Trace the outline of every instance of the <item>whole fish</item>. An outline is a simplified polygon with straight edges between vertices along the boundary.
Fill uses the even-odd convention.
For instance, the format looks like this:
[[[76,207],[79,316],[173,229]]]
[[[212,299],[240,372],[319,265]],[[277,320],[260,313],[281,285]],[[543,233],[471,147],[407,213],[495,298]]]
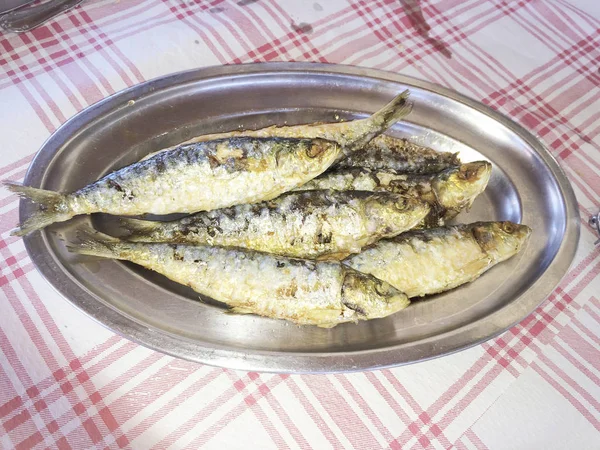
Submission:
[[[530,227],[510,222],[477,222],[471,224],[410,231],[390,239],[382,240],[360,253],[349,257],[343,263],[361,272],[370,274],[389,283],[412,298],[442,292],[472,281],[495,265],[518,253],[527,240],[531,232]]]
[[[354,190],[372,191],[379,192],[386,191],[415,197],[429,204],[431,208],[430,213],[425,220],[425,226],[440,226],[457,215],[462,210],[470,207],[477,196],[485,190],[491,175],[492,167],[490,163],[485,161],[477,161],[450,168],[436,174],[400,174],[383,170],[374,170],[357,168],[339,169],[327,172],[295,189],[297,191],[321,189],[329,189],[341,191]]]
[[[269,254],[228,248],[157,243],[140,243],[122,242],[102,236],[85,236],[82,242],[68,245],[69,250],[77,253],[130,261],[157,272],[174,281],[188,286],[197,292],[227,304],[234,313],[246,314],[250,313],[272,318],[285,319],[298,324],[308,324],[323,327],[332,327],[340,323],[384,317],[404,308],[409,304],[406,295],[382,281],[354,270],[337,262],[316,262],[308,260],[292,259]]]
[[[290,126],[272,126],[256,130],[239,130],[198,136],[178,145],[210,141],[219,139],[243,136],[250,137],[275,137],[313,139],[318,138],[336,142],[341,146],[343,152],[348,154],[364,147],[367,143],[387,129],[394,123],[410,113],[412,106],[408,101],[409,91],[405,90],[381,109],[368,118],[345,122],[306,124]],[[172,147],[158,151],[160,152],[169,151],[177,147]],[[159,152],[148,154],[144,159],[152,157]]]
[[[366,144],[361,151],[348,154],[335,164],[335,169],[358,168],[365,168],[373,170],[382,170],[403,173],[418,173],[429,174],[436,173],[461,164],[457,154],[448,152],[438,152],[430,148],[417,145],[405,139],[384,135],[380,135]]]
[[[131,232],[126,240],[138,242],[171,242],[245,248],[292,257],[314,259],[341,259],[384,237],[394,236],[417,225],[429,213],[429,206],[417,200],[388,192],[334,191],[304,191],[285,194],[273,200],[251,205],[240,205],[212,211],[202,212],[171,222],[157,222],[122,218],[122,226]]]
[[[119,215],[186,213],[222,208],[237,204],[254,202],[271,199],[306,182],[323,172],[339,156],[340,148],[337,143],[318,139],[257,138],[240,137],[185,145],[170,152],[161,153],[152,158],[127,166],[109,174],[97,181],[69,194],[37,189],[12,183],[7,184],[9,189],[38,203],[40,207],[14,234],[23,235],[53,223],[67,220],[76,215],[100,212]]]

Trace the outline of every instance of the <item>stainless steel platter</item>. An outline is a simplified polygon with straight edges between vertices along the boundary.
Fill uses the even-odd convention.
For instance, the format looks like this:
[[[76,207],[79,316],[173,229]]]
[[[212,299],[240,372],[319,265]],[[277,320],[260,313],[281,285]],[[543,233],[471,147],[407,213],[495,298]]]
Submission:
[[[490,270],[474,283],[414,303],[408,308],[387,318],[324,329],[296,326],[285,322],[247,315],[239,316],[223,314],[224,306],[207,298],[202,303],[193,291],[131,264],[107,260],[82,259],[68,253],[60,239],[88,220],[101,229],[110,226],[110,218],[100,215],[80,218],[25,237],[28,253],[45,278],[72,303],[115,332],[161,352],[212,365],[249,370],[287,372],[331,372],[381,368],[424,360],[458,351],[495,336],[526,317],[546,298],[569,268],[576,249],[580,228],[574,193],[564,173],[543,145],[522,127],[480,103],[431,83],[381,71],[323,64],[277,63],[206,68],[167,76],[132,87],[91,106],[68,121],[47,140],[33,161],[25,180],[26,185],[70,192],[121,166],[132,163],[148,153],[172,145],[199,134],[235,129],[363,117],[379,108],[400,91],[409,87],[415,108],[406,121],[395,126],[389,133],[444,151],[459,152],[464,161],[487,159],[495,167],[488,187],[469,212],[461,214],[456,221],[509,220],[529,225],[534,231],[528,245],[520,254]],[[31,203],[21,203],[21,220],[30,215]]]

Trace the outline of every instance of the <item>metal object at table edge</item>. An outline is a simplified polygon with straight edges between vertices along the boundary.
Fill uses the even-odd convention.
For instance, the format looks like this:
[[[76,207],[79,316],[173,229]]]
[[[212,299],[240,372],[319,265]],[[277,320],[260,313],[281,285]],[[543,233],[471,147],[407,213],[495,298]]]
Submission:
[[[13,32],[20,33],[26,32],[34,29],[42,25],[57,16],[77,6],[85,0],[49,0],[43,3],[31,6],[26,6],[29,2],[24,6],[20,6],[12,10],[0,15],[0,29]]]
[[[600,211],[595,215],[590,217],[589,222],[590,226],[591,226],[596,229],[595,230],[599,237],[599,239],[594,242],[594,245],[600,244]]]
[[[127,314],[101,302],[80,286],[75,285],[72,275],[64,270],[57,259],[43,250],[49,247],[48,231],[37,232],[24,238],[26,249],[36,267],[57,291],[98,322],[125,337],[147,347],[178,357],[210,365],[235,369],[285,373],[347,372],[391,367],[426,360],[466,349],[498,335],[525,318],[550,294],[568,270],[575,254],[579,238],[580,224],[576,201],[571,185],[557,162],[540,141],[519,125],[492,109],[463,95],[434,84],[409,77],[372,69],[315,63],[266,63],[231,66],[219,66],[182,72],[151,80],[112,95],[77,114],[60,127],[44,144],[33,160],[24,182],[37,188],[43,184],[45,167],[68,137],[87,121],[158,89],[216,77],[245,76],[282,73],[300,73],[364,77],[421,89],[450,99],[484,114],[515,133],[537,152],[554,176],[564,200],[565,210],[565,231],[557,252],[551,264],[527,291],[514,300],[525,313],[517,317],[504,317],[501,310],[458,329],[417,341],[389,347],[347,352],[286,352],[255,350],[248,352],[217,345],[206,346],[163,330],[152,329]],[[23,200],[20,206],[20,221],[27,215]]]

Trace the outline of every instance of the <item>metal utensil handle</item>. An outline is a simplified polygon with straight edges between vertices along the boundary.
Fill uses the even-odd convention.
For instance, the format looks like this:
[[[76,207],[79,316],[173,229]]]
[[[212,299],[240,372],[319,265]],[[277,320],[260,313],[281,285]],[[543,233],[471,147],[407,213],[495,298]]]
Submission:
[[[599,236],[600,236],[600,210],[595,216],[591,216],[589,220],[590,225],[595,228]],[[594,244],[598,244],[600,243],[600,239],[598,239],[598,240],[594,242]]]
[[[17,9],[27,5],[27,4],[31,3],[36,0],[3,0],[5,1],[0,1],[0,14],[4,14],[15,9]]]
[[[76,6],[84,0],[51,0],[41,4],[26,8],[18,9],[8,13],[0,17],[0,28],[7,30],[7,31],[22,32],[28,31],[42,24],[56,16]]]

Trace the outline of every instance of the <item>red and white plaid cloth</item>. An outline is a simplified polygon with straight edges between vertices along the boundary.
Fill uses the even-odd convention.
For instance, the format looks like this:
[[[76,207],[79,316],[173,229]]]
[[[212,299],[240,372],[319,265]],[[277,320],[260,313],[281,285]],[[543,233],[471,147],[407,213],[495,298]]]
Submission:
[[[396,369],[343,375],[273,375],[224,370],[186,362],[148,350],[113,334],[71,306],[52,289],[34,269],[20,239],[8,235],[17,222],[18,198],[0,189],[0,445],[4,448],[279,448],[348,448],[569,449],[600,448],[600,249],[593,247],[594,235],[586,220],[600,205],[600,2],[593,0],[425,0],[421,2],[424,25],[415,7],[419,0],[235,0],[88,0],[81,6],[27,34],[0,34],[0,180],[20,180],[41,143],[65,120],[87,106],[123,88],[171,72],[210,65],[268,61],[315,61],[359,65],[412,75],[450,87],[502,111],[537,134],[557,158],[573,184],[584,223],[579,250],[569,275],[535,313],[500,337],[452,356]]]

